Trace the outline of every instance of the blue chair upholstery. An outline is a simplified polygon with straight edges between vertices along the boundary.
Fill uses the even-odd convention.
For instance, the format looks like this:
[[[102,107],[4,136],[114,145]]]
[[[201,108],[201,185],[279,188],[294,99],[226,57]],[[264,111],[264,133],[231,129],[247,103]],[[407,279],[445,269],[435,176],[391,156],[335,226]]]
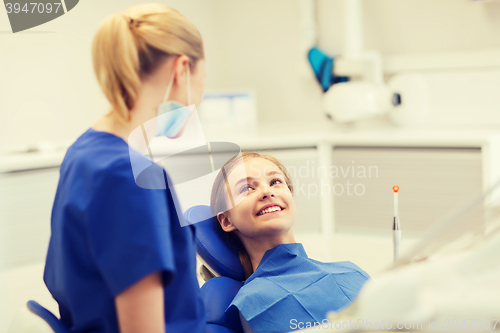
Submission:
[[[207,332],[219,333],[220,332],[242,332],[241,322],[240,321],[238,311],[233,308],[227,313],[224,312],[234,298],[236,294],[242,286],[241,282],[234,280],[230,278],[221,276],[210,279],[201,287],[201,292],[205,305],[207,320]]]
[[[242,333],[243,331],[237,310],[225,312],[226,309],[232,301],[239,290],[243,285],[243,281],[245,277],[243,268],[240,263],[238,253],[227,244],[224,236],[217,229],[213,217],[194,224],[197,249],[198,254],[209,267],[210,265],[210,270],[220,276],[212,278],[205,282],[201,289],[202,296],[205,304],[207,319],[207,333]],[[200,220],[200,216],[210,216],[210,206],[194,206],[187,211],[184,215],[188,223]]]
[[[217,274],[231,278],[238,281],[243,281],[245,278],[244,271],[239,259],[238,253],[227,245],[225,238],[217,229],[213,219],[209,218],[200,222],[193,224],[196,230],[196,239],[197,251],[199,255]],[[201,218],[211,215],[209,206],[203,206],[201,205],[192,207],[186,211],[185,216],[188,222],[201,220]]]
[[[69,333],[68,329],[57,317],[48,310],[35,301],[31,300],[27,302],[27,306],[30,311],[44,320],[45,320],[55,333]]]

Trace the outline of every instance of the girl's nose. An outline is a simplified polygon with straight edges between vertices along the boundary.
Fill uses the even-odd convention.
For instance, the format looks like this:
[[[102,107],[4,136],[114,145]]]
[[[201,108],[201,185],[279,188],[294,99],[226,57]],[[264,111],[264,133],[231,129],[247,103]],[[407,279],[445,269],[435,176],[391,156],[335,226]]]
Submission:
[[[267,185],[265,185],[262,189],[261,199],[263,200],[268,198],[269,197],[274,197],[275,195],[272,187]]]

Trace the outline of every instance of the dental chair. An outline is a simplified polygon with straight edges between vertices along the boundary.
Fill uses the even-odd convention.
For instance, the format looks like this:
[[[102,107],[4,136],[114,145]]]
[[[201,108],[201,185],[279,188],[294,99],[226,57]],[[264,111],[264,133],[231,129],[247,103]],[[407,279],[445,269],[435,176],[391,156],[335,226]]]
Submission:
[[[211,216],[210,207],[201,205],[192,207],[185,212],[184,217],[190,225],[192,223],[196,231],[196,240],[198,259],[201,264],[199,271],[205,282],[201,288],[201,292],[205,305],[207,320],[206,333],[243,333],[238,311],[234,307],[225,314],[225,311],[243,284],[245,278],[244,271],[239,259],[238,253],[228,246],[224,238],[217,229],[212,217],[208,219],[203,219],[207,216]]]

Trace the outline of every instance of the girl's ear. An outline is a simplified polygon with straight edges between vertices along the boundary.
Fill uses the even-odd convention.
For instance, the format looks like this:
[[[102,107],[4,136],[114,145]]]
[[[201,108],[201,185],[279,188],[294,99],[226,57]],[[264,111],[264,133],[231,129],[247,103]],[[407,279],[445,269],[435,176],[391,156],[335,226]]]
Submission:
[[[225,213],[219,213],[217,214],[217,218],[220,224],[222,229],[226,232],[230,232],[238,229],[233,225],[229,219],[227,212]]]

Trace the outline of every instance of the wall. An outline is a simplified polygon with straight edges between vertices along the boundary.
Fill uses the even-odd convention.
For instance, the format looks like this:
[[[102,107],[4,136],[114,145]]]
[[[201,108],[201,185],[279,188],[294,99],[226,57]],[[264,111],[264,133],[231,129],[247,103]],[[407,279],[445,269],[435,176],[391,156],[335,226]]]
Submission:
[[[500,3],[488,2],[484,3],[467,0],[370,0],[363,2],[364,10],[364,24],[363,28],[365,45],[366,49],[379,50],[382,54],[405,53],[425,53],[455,51],[474,50],[489,48],[500,48]],[[318,23],[320,38],[320,46],[332,54],[338,54],[342,52],[343,38],[342,33],[343,23],[343,0],[317,0]]]
[[[312,121],[323,120],[320,102],[321,91],[311,72],[303,70],[307,60],[306,55],[300,52],[299,9],[299,0],[281,0],[267,1],[263,0],[249,1],[236,1],[218,0],[213,2],[216,7],[217,20],[214,27],[217,38],[218,74],[220,80],[215,88],[253,88],[256,92],[258,114],[259,122],[264,123],[307,120]]]

